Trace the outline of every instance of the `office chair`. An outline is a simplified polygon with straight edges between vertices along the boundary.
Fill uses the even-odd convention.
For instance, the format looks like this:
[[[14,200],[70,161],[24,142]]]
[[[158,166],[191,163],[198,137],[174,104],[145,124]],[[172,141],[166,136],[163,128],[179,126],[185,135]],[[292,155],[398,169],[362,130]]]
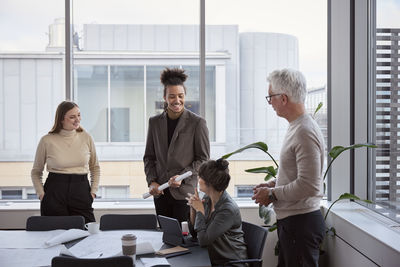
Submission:
[[[157,218],[155,214],[106,214],[100,217],[100,230],[114,230],[135,229],[142,229],[157,230]]]
[[[261,227],[257,225],[242,221],[242,229],[244,233],[244,240],[247,247],[248,259],[238,260],[228,262],[223,266],[230,266],[236,263],[249,263],[249,267],[262,267],[262,255],[268,232],[266,228]]]
[[[80,229],[84,230],[85,221],[83,216],[32,216],[27,219],[26,226],[26,231],[45,231],[63,229],[67,230],[70,229]]]
[[[105,258],[98,258],[90,259],[78,258],[66,256],[57,256],[52,259],[51,266],[54,267],[71,267],[69,266],[78,267],[133,267],[133,261],[132,257],[126,256],[120,256]]]

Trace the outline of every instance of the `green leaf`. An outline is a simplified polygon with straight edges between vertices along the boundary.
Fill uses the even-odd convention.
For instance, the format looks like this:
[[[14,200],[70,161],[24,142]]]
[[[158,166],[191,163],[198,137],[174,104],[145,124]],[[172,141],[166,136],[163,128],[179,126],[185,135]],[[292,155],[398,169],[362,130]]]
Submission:
[[[275,231],[277,228],[277,223],[276,222],[271,226],[269,227],[268,231],[271,232]]]
[[[263,219],[264,220],[264,224],[267,225],[270,223],[273,211],[272,212],[272,208],[261,205],[263,206],[259,206],[259,217]]]
[[[313,117],[315,117],[316,113],[322,108],[323,104],[324,103],[320,102],[314,112]]]
[[[264,181],[267,181],[275,177],[276,176],[272,176],[271,174],[269,174],[264,177]]]
[[[359,200],[361,199],[357,196],[349,193],[345,193],[341,195],[340,196],[338,199],[338,200],[351,199],[355,200]]]
[[[253,148],[262,150],[264,152],[268,155],[277,167],[279,167],[279,166],[276,161],[268,151],[268,146],[263,142],[256,142],[241,148],[233,152],[224,155],[220,158],[226,159],[235,154],[240,153],[245,150]]]
[[[277,168],[274,168],[273,166],[270,166],[266,167],[261,167],[257,168],[247,169],[244,171],[251,173],[264,173],[269,174],[266,177],[276,177],[277,172]],[[267,178],[269,179],[271,178]]]
[[[329,153],[331,160],[328,165],[328,166],[325,171],[323,178],[323,181],[325,181],[325,179],[332,164],[337,157],[343,152],[350,149],[354,149],[362,147],[372,148],[376,148],[377,147],[375,144],[371,143],[365,143],[361,144],[356,144],[346,147],[341,146],[337,146],[333,147]]]
[[[336,158],[343,152],[350,149],[354,149],[362,147],[374,148],[378,147],[375,144],[371,143],[365,143],[363,144],[356,144],[346,147],[341,146],[337,146],[333,147],[329,153],[329,154],[332,159],[332,160]]]
[[[235,151],[222,156],[223,159],[226,159],[235,154],[240,153],[245,150],[253,148],[262,150],[264,152],[268,152],[268,146],[263,142],[257,142],[245,146]]]
[[[373,202],[369,200],[365,199],[361,199],[357,196],[349,193],[345,193],[341,195],[338,199],[339,200],[346,200],[344,199],[357,200],[362,201],[366,203],[372,204]]]

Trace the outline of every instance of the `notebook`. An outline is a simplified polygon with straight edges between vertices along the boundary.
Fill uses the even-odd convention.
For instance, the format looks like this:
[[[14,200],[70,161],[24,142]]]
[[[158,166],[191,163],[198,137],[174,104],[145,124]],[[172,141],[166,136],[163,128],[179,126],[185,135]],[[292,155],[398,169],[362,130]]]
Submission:
[[[158,215],[158,219],[162,230],[163,232],[163,237],[162,239],[164,243],[175,246],[181,246],[186,247],[197,246],[198,244],[199,243],[190,236],[184,236],[181,229],[180,225],[177,219],[172,218],[160,215]]]

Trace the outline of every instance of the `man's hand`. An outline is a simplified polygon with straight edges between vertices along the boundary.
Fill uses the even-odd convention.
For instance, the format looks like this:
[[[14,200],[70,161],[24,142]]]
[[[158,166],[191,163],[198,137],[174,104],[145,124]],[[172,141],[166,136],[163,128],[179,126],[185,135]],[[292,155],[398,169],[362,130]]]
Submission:
[[[265,183],[262,183],[253,187],[253,191],[254,193],[256,189],[259,188],[266,187],[271,188],[275,187],[275,180],[271,180]]]
[[[41,202],[44,196],[44,193],[40,195],[39,194],[39,199]]]
[[[155,182],[152,182],[149,187],[149,193],[154,196],[159,196],[157,195],[163,194],[163,192],[158,190],[158,187],[161,185]]]
[[[256,204],[267,206],[272,202],[269,200],[269,190],[271,190],[267,187],[259,187],[254,190],[254,194],[252,197],[253,201],[254,199]]]
[[[180,175],[176,175],[172,177],[171,177],[168,182],[169,186],[173,188],[177,188],[180,187],[180,186],[182,182],[182,180],[180,181],[175,181],[175,179]]]

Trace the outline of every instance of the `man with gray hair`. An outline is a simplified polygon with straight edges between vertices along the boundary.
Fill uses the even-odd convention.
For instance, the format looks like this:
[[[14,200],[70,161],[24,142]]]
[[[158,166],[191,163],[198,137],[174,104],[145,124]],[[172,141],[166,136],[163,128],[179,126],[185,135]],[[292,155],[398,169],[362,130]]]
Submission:
[[[294,70],[285,69],[272,72],[268,77],[269,86],[267,100],[279,116],[284,118],[290,123],[284,140],[280,155],[280,165],[277,177],[255,187],[252,199],[257,203],[264,205],[273,204],[277,219],[279,246],[278,266],[318,266],[319,252],[319,246],[323,239],[325,230],[324,221],[320,209],[320,201],[322,197],[322,170],[324,162],[324,147],[323,136],[319,127],[312,117],[306,113],[304,104],[307,92],[305,79],[301,72]]]

